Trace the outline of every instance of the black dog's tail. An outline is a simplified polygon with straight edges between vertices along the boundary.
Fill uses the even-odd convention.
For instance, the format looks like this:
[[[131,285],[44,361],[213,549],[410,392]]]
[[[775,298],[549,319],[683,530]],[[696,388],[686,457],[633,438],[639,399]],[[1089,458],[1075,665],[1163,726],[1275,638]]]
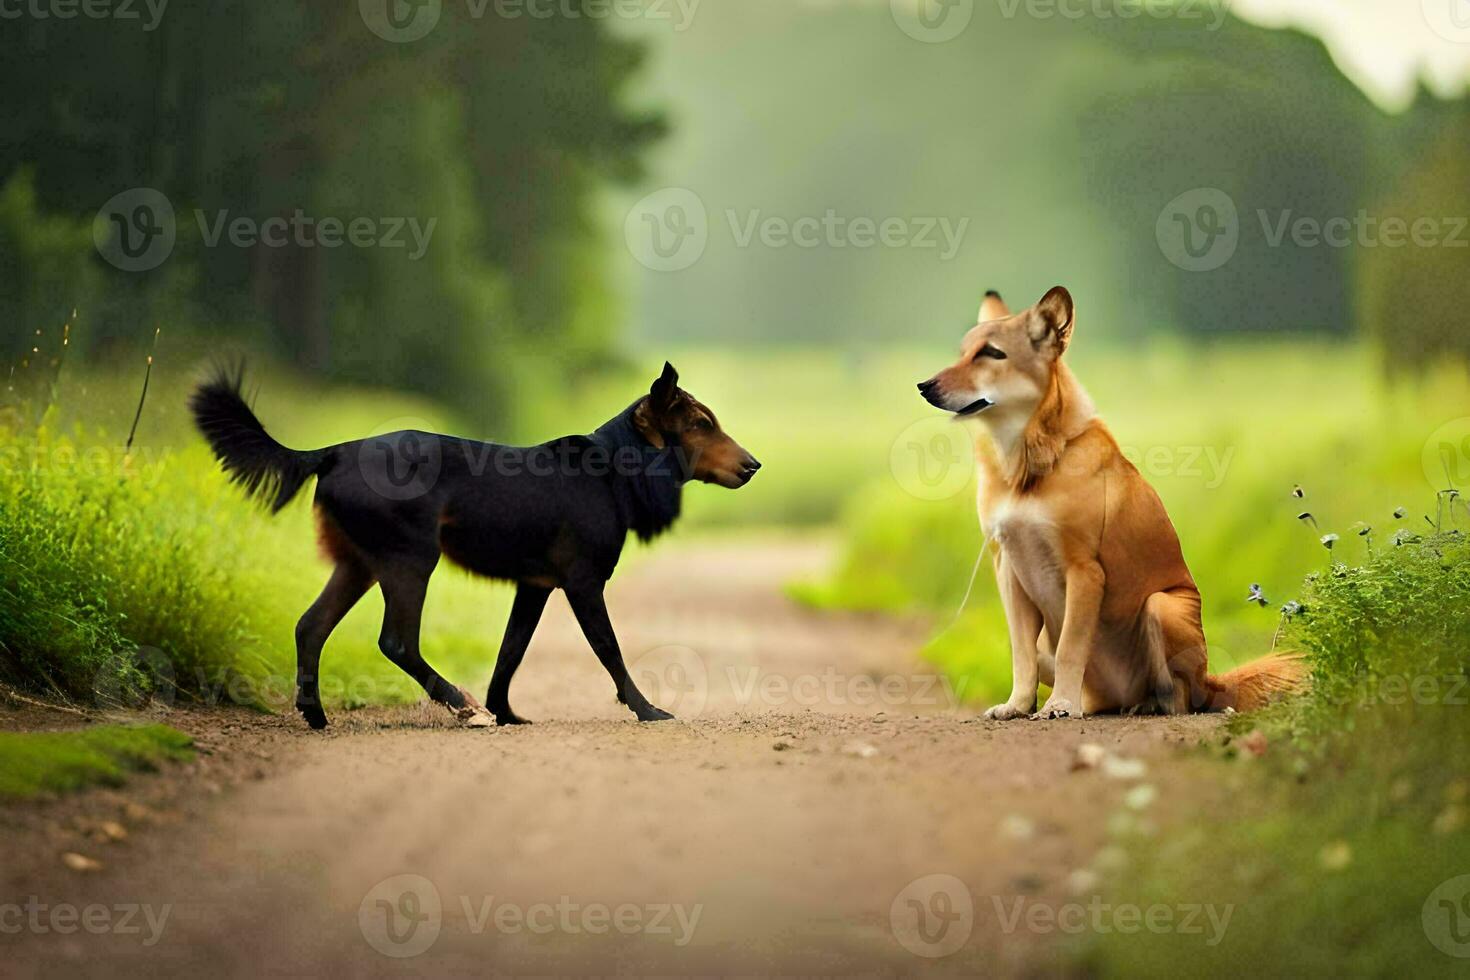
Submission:
[[[215,456],[232,481],[243,488],[250,497],[270,506],[272,513],[279,512],[298,494],[306,480],[320,472],[329,459],[325,450],[303,452],[289,449],[276,441],[267,433],[243,397],[244,366],[242,362],[234,367],[219,367],[209,380],[199,385],[190,397],[189,407],[197,426],[209,443]]]

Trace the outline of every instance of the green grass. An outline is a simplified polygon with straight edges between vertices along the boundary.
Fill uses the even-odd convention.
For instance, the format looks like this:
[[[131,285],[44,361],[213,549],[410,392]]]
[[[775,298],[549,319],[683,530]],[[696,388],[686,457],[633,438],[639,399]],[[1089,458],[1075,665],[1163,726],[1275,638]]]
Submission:
[[[1185,555],[1204,596],[1204,614],[1214,670],[1225,671],[1266,653],[1279,623],[1278,606],[1297,596],[1304,576],[1332,558],[1316,541],[1324,532],[1340,533],[1336,557],[1358,560],[1367,544],[1351,530],[1360,519],[1374,524],[1376,545],[1382,549],[1397,529],[1430,530],[1423,520],[1425,495],[1445,486],[1434,451],[1425,452],[1432,433],[1470,411],[1470,384],[1463,369],[1448,368],[1428,377],[1396,384],[1386,380],[1376,355],[1364,347],[1293,342],[1189,351],[1156,345],[1135,353],[1078,349],[1074,368],[1121,445],[1162,497],[1181,538]],[[1003,700],[1009,689],[1009,652],[1005,620],[987,560],[963,618],[950,628],[981,546],[967,436],[961,425],[938,422],[899,438],[896,431],[922,411],[915,409],[888,425],[901,464],[920,453],[930,470],[928,485],[911,466],[884,473],[887,450],[870,462],[870,478],[842,509],[844,557],[829,577],[795,586],[795,596],[817,607],[934,613],[938,628],[925,653],[981,700]],[[1271,604],[1263,609],[1244,601],[1252,583],[1261,583]],[[1297,519],[1304,510],[1315,514],[1319,529]],[[1416,505],[1401,522],[1392,513],[1400,506]],[[945,461],[953,474],[947,482],[938,479]],[[1303,500],[1291,496],[1297,484],[1305,490]]]
[[[1112,888],[1109,900],[1140,905],[1206,903],[1235,908],[1223,943],[1206,948],[1195,935],[1095,936],[1081,956],[1090,973],[1118,976],[1156,975],[1186,961],[1196,976],[1451,975],[1463,964],[1433,944],[1451,937],[1450,910],[1431,899],[1442,885],[1470,869],[1470,544],[1447,536],[1381,553],[1362,566],[1336,568],[1307,586],[1304,613],[1292,625],[1290,641],[1312,655],[1315,683],[1311,695],[1254,717],[1236,719],[1236,734],[1259,727],[1270,745],[1261,759],[1229,749],[1199,761],[1202,777],[1220,783],[1228,803],[1162,839],[1132,842],[1133,865]],[[1470,904],[1458,905],[1458,929],[1470,924]],[[1469,889],[1450,885],[1456,904]]]
[[[42,794],[68,792],[94,785],[120,785],[130,772],[154,770],[167,761],[185,761],[193,756],[192,739],[183,733],[163,725],[140,726],[105,725],[74,732],[56,733],[0,733],[0,798],[23,799]]]

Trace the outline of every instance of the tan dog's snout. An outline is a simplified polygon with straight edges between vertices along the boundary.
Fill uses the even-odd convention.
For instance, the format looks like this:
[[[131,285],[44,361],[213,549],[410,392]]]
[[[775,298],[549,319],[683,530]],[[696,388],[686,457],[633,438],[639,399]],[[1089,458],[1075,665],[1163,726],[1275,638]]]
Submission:
[[[939,408],[943,408],[942,399],[942,393],[939,380],[937,376],[918,383],[917,387],[922,396],[932,405]]]

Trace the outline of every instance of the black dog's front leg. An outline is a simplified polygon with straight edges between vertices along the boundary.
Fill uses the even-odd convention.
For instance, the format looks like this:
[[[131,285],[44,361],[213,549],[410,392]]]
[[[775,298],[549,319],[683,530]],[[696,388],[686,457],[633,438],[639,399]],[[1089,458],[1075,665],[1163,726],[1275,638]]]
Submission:
[[[618,643],[609,618],[601,588],[567,591],[569,602],[584,633],[594,651],[614,682],[620,700],[632,710],[640,721],[650,722],[673,719],[673,715],[652,705],[638,688],[626,669]]]
[[[521,583],[518,588],[486,698],[486,707],[495,717],[499,725],[516,725],[529,723],[512,712],[509,703],[509,691],[514,674],[520,665],[552,591],[547,588]]]

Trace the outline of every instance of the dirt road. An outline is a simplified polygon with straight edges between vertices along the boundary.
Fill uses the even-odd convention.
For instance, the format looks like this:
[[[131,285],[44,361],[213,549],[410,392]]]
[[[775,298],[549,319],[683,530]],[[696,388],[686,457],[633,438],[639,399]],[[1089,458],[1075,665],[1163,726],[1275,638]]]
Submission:
[[[779,585],[825,560],[816,544],[663,545],[616,583],[609,602],[630,662],[651,699],[681,716],[679,722],[640,726],[613,700],[611,684],[581,639],[564,604],[555,599],[517,680],[512,703],[533,727],[459,731],[429,707],[338,712],[327,736],[311,735],[295,718],[178,712],[171,721],[197,734],[207,754],[176,771],[70,801],[0,811],[6,835],[0,902],[23,907],[22,929],[0,907],[0,973],[13,976],[560,974],[935,975],[1057,972],[1064,933],[1015,921],[1017,910],[1083,901],[1094,884],[1086,870],[1109,841],[1107,822],[1130,789],[1168,778],[1178,750],[1216,732],[1216,718],[990,724],[955,706],[944,686],[913,654],[925,632],[919,624],[809,613],[783,599]],[[1140,780],[1069,771],[1076,746],[1089,741],[1148,765]],[[103,862],[101,871],[71,872],[58,856],[76,849]],[[101,820],[123,824],[126,840],[100,844]]]

